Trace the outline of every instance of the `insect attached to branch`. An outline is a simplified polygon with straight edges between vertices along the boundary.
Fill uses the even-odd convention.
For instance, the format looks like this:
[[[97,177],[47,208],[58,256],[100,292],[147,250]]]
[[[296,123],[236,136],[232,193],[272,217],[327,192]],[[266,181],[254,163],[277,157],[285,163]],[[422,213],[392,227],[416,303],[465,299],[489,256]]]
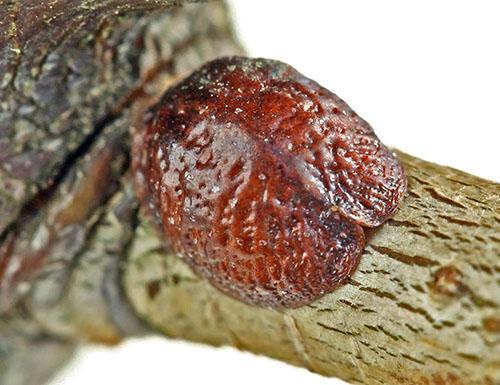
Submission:
[[[371,127],[337,96],[283,63],[271,60],[228,57],[209,62],[179,84],[168,90],[161,100],[147,115],[143,128],[134,135],[133,164],[138,195],[156,220],[170,245],[197,273],[223,292],[244,302],[266,307],[296,307],[309,303],[346,282],[357,266],[365,245],[363,228],[381,225],[396,209],[406,190],[406,178],[403,168],[393,154],[379,140]]]

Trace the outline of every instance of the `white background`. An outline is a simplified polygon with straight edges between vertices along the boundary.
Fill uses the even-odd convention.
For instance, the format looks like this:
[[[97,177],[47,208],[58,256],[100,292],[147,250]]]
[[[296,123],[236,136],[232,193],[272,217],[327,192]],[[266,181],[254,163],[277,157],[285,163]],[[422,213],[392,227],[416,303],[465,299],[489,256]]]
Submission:
[[[380,138],[387,144],[426,159],[458,168],[492,180],[500,181],[500,7],[496,1],[452,1],[324,0],[237,0],[232,2],[239,34],[252,56],[261,56],[283,60],[336,93],[372,125]],[[289,385],[343,384],[276,361],[227,348],[217,349],[162,339],[158,337],[127,342],[116,348],[86,348],[70,366],[53,381],[52,385],[109,384],[144,384],[203,383],[225,385],[285,383]]]

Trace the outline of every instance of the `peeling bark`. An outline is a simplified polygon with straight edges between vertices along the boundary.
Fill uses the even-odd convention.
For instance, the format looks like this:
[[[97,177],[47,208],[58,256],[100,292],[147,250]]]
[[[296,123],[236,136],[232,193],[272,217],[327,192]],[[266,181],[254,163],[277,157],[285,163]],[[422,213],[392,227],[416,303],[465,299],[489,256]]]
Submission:
[[[226,297],[192,274],[185,264],[169,253],[147,219],[141,216],[129,173],[129,130],[145,107],[171,84],[208,59],[243,52],[233,36],[225,5],[215,2],[162,10],[175,2],[168,0],[57,0],[49,2],[34,0],[0,1],[0,385],[43,383],[71,354],[76,345],[87,341],[114,344],[129,336],[161,331],[164,335],[218,345],[228,344],[300,365],[320,373],[363,384],[500,384],[500,185],[399,153],[409,174],[409,195],[393,219],[368,235],[369,242],[359,267],[349,284],[304,308],[279,312],[248,306]],[[35,359],[43,353],[44,361]]]

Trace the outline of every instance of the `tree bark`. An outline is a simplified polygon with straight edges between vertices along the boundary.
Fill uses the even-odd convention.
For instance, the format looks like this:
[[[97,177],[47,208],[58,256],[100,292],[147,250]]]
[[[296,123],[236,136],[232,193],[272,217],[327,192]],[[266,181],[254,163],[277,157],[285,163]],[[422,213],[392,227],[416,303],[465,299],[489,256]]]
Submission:
[[[409,175],[409,193],[398,212],[388,223],[368,234],[368,244],[360,265],[350,283],[303,309],[275,311],[248,306],[222,295],[190,272],[189,268],[165,249],[161,238],[139,210],[129,175],[129,129],[148,105],[170,85],[208,59],[243,52],[234,37],[224,4],[214,2],[146,13],[173,5],[174,1],[112,0],[0,1],[0,384],[40,384],[70,356],[77,343],[94,342],[114,344],[127,337],[158,331],[166,335],[218,345],[227,344],[281,359],[323,374],[362,384],[500,384],[500,185],[399,153]]]
[[[500,185],[445,167],[426,162],[399,152],[409,177],[409,192],[396,214],[385,224],[371,233],[359,267],[349,283],[308,306],[293,310],[280,311],[263,309],[246,305],[223,295],[195,276],[180,260],[163,249],[161,241],[146,219],[141,221],[130,249],[123,273],[123,282],[130,301],[143,319],[164,335],[217,345],[229,345],[274,357],[328,376],[339,377],[349,382],[363,384],[413,384],[488,385],[500,383]]]
[[[216,57],[243,52],[233,35],[226,6],[219,2],[179,6],[182,1],[166,0],[26,0],[0,1],[0,385],[34,385],[43,382],[70,357],[77,343],[84,341],[116,343],[126,336],[139,334],[149,330],[148,325],[142,324],[123,297],[118,271],[137,224],[137,202],[128,182],[129,130],[135,111],[163,92],[167,86],[205,62]]]

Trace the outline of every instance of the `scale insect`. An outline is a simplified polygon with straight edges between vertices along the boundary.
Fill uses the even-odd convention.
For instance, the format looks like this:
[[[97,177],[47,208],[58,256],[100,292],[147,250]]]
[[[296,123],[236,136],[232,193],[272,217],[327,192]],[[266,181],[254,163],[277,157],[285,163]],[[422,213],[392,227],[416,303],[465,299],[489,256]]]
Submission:
[[[361,118],[339,97],[282,62],[240,57],[226,57],[206,64],[182,82],[168,90],[158,104],[150,110],[142,128],[135,133],[132,159],[138,195],[153,216],[173,250],[200,275],[221,291],[246,303],[273,308],[293,308],[309,303],[343,284],[356,269],[365,245],[364,228],[379,226],[395,211],[406,190],[406,178],[403,168],[392,152],[381,143],[368,123]]]

